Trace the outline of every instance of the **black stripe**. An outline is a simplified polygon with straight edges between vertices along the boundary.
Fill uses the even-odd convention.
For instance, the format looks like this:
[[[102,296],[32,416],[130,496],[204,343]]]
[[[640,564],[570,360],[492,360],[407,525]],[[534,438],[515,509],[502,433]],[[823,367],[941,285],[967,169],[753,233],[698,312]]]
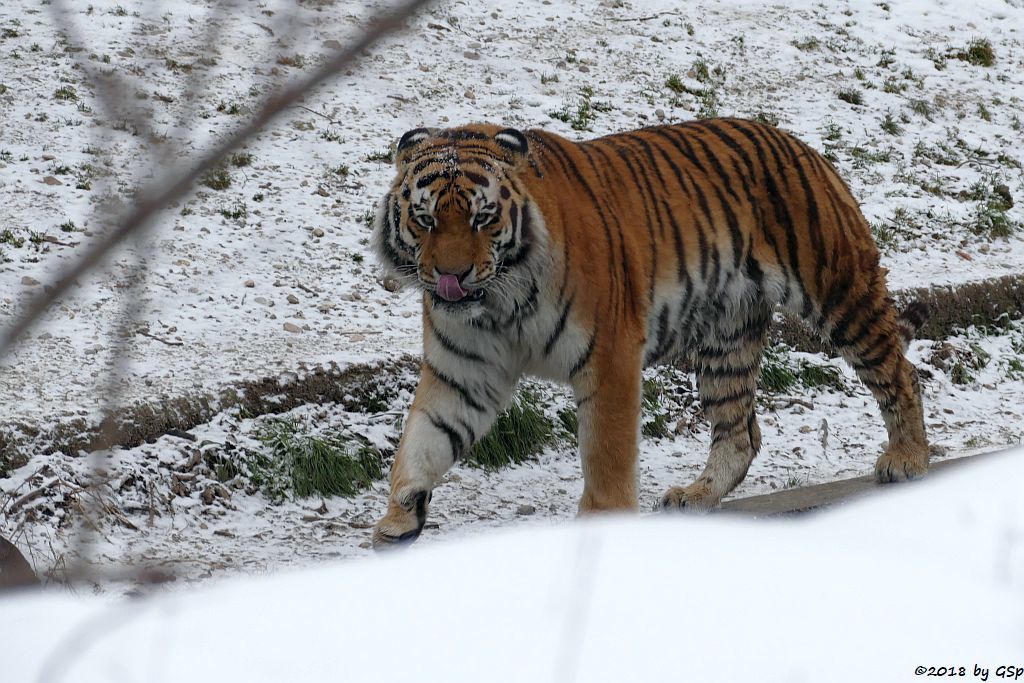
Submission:
[[[468,388],[449,376],[442,373],[432,364],[428,360],[424,359],[424,364],[437,379],[461,396],[465,403],[478,412],[486,412],[485,407],[476,400]]]
[[[609,272],[612,278],[612,290],[616,289],[617,278],[615,264],[615,254],[613,233],[607,219],[606,212],[615,220],[621,237],[621,226],[618,222],[618,217],[615,212],[608,210],[607,202],[603,202],[607,211],[600,210],[601,201],[576,164],[571,158],[567,152],[557,145],[552,146],[545,139],[541,139],[541,143],[556,154],[564,168],[571,173],[587,194],[592,203],[603,228],[608,248],[607,252]],[[607,162],[607,157],[602,150],[589,144],[579,144],[575,146],[586,158],[594,175],[602,183],[604,178],[597,168],[589,152],[590,148],[594,147],[594,151],[602,155]]]
[[[468,170],[463,170],[463,174],[466,178],[475,183],[481,186],[486,187],[490,186],[490,181],[487,177]]]
[[[853,346],[865,336],[870,329],[884,313],[888,305],[881,296],[882,302],[875,301],[873,306],[865,312],[864,307],[877,295],[874,291],[869,289],[865,294],[847,308],[846,312],[833,327],[830,336],[833,343],[838,347]],[[846,336],[851,326],[860,319],[857,330],[851,337]]]
[[[691,281],[687,267],[684,244],[681,234],[679,225],[664,199],[663,206],[672,226],[677,258],[678,277],[679,281]],[[660,144],[654,144],[655,148],[672,171],[680,188],[687,197],[692,196],[683,178],[683,173],[679,167]],[[704,245],[702,230],[698,223],[696,227],[701,236],[700,243]]]
[[[729,403],[738,401],[744,398],[753,398],[754,391],[751,387],[741,386],[728,393],[714,397],[702,395],[700,398],[701,404],[705,411],[711,408],[719,407]]]
[[[748,417],[744,415],[735,419],[722,423],[718,423],[713,426],[712,446],[716,444],[721,440],[727,437],[736,431],[736,430]]]
[[[609,142],[621,161],[628,170],[635,186],[642,204],[644,216],[644,224],[647,229],[652,262],[648,286],[648,305],[653,304],[657,267],[657,246],[655,237],[653,233],[654,228],[651,218],[650,208],[654,208],[660,232],[665,232],[660,213],[658,213],[653,190],[646,176],[643,176],[643,185],[635,166],[632,149],[616,144],[609,138]],[[623,268],[626,269],[625,251],[623,245]],[[635,297],[629,297],[630,302],[634,301]]]
[[[464,443],[462,438],[455,428],[443,419],[424,410],[434,427],[445,434],[449,440],[453,454],[453,460],[457,461],[461,458],[464,448]]]
[[[823,279],[828,263],[825,252],[821,221],[817,204],[817,200],[804,167],[804,159],[806,155],[798,155],[791,145],[792,137],[769,128],[769,133],[776,135],[784,146],[789,147],[795,157],[794,164],[802,188],[806,198],[808,211],[808,228],[812,245],[815,250],[819,267],[815,269],[815,279],[817,288],[821,292]],[[808,149],[806,153],[814,153]]]
[[[754,366],[727,367],[717,368],[702,364],[699,370],[700,374],[710,379],[745,378],[753,374],[754,370]]]
[[[474,352],[459,347],[455,342],[438,330],[428,314],[427,318],[432,332],[442,348],[454,355],[465,360],[481,363],[486,363],[487,361],[484,357]]]
[[[708,238],[699,216],[694,212],[695,219],[694,224],[697,233],[699,256],[700,274],[703,281],[708,282],[708,267],[710,258]],[[675,136],[669,135],[666,128],[652,128],[651,132],[667,141],[680,154],[699,167],[699,162],[691,158],[690,154],[684,150]],[[688,197],[692,197],[691,192],[684,183],[682,170],[672,161],[664,149],[658,146],[659,150],[674,172],[679,183]],[[709,231],[711,228],[710,221],[706,210],[707,204],[702,191],[690,174],[686,173],[686,178],[693,190],[699,193],[699,200],[705,210],[704,216],[709,219],[707,224]]]
[[[803,299],[803,309],[802,314],[805,318],[811,315],[811,301],[806,289],[801,271],[798,250],[798,241],[788,207],[776,182],[776,177],[787,183],[785,169],[772,141],[767,138],[761,139],[757,133],[764,133],[765,126],[750,127],[742,126],[735,129],[753,144],[761,165],[769,199],[773,207],[776,222],[783,230],[786,236],[787,249],[790,265],[794,274],[793,279],[796,283]],[[775,159],[777,174],[773,174],[768,163],[768,155]],[[781,265],[786,263],[785,259],[780,259]]]
[[[553,331],[549,337],[544,347],[544,355],[548,356],[563,333],[565,328],[569,312],[574,300],[574,295],[566,303]]]
[[[575,362],[570,371],[568,376],[570,380],[586,366],[592,355],[596,345],[597,335],[596,329],[592,334],[587,347],[579,359]]]

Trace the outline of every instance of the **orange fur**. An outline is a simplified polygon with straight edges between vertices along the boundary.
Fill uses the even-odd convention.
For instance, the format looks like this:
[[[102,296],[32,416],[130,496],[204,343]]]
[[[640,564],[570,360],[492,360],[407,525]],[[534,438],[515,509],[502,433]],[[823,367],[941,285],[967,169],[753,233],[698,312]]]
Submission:
[[[543,375],[572,385],[578,405],[585,490],[579,507],[583,512],[635,508],[641,368],[686,351],[694,356],[701,399],[713,431],[707,469],[691,485],[668,490],[663,508],[711,509],[742,479],[761,442],[753,405],[760,359],[773,309],[780,306],[800,314],[850,362],[878,400],[889,435],[889,447],[875,466],[880,481],[918,477],[927,470],[928,452],[916,374],[903,355],[904,342],[923,320],[922,310],[902,319],[893,308],[870,230],[847,186],[823,157],[786,132],[750,121],[715,119],[634,131],[577,143],[538,129],[522,132],[481,124],[439,131],[420,129],[404,136],[397,157],[398,175],[378,214],[377,247],[386,267],[424,290],[424,371],[410,415],[418,417],[403,437],[393,469],[391,502],[374,538],[379,543],[414,538],[422,527],[429,491],[446,468],[487,429],[523,374]],[[448,301],[440,278],[458,278],[466,298]]]

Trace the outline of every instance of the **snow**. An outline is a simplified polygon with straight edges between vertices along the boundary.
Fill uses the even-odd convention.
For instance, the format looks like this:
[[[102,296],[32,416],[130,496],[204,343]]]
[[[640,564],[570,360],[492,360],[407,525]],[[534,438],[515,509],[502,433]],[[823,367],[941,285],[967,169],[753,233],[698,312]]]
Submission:
[[[983,240],[966,229],[978,203],[959,198],[977,182],[1006,182],[1018,201],[1008,215],[1021,221],[1020,130],[1023,10],[1017,2],[853,3],[828,6],[800,0],[770,6],[742,0],[704,0],[680,12],[676,2],[493,2],[436,4],[410,24],[411,33],[387,39],[354,69],[308,98],[250,144],[251,166],[231,168],[232,186],[221,192],[200,186],[191,198],[167,210],[144,241],[121,249],[108,266],[85,280],[10,357],[3,359],[1,419],[38,426],[80,417],[96,421],[105,406],[98,394],[113,371],[119,406],[191,393],[212,394],[230,384],[333,361],[341,365],[419,351],[418,301],[414,293],[385,291],[376,281],[363,218],[391,178],[390,164],[367,159],[413,127],[488,119],[522,127],[543,126],[573,137],[586,137],[655,123],[693,119],[700,105],[691,94],[674,94],[664,84],[671,74],[696,87],[692,67],[701,58],[724,68],[719,113],[751,116],[764,111],[818,149],[831,148],[871,221],[888,224],[901,208],[918,223],[885,256],[893,288],[966,281],[1021,272],[1024,244],[1020,238]],[[137,177],[151,178],[156,153],[163,168],[193,158],[230,130],[275,85],[298,77],[361,27],[373,7],[348,3],[239,3],[223,18],[196,0],[150,3],[103,0],[71,8],[83,52],[67,52],[48,11],[31,0],[11,0],[0,7],[0,24],[18,35],[2,39],[0,70],[7,91],[0,95],[2,222],[24,244],[0,243],[0,315],[11,316],[107,225],[96,209],[129,203]],[[132,105],[140,107],[158,142],[124,129],[124,116],[106,114],[73,60],[128,78]],[[577,100],[584,85],[612,109],[598,113],[590,132],[577,132],[550,114]],[[950,57],[939,71],[926,50],[944,55],[979,37],[991,39],[998,61],[986,69]],[[137,284],[138,304],[123,338],[116,335],[130,283]],[[900,136],[888,136],[878,128],[885,113],[908,117]],[[956,151],[959,165],[942,165],[924,153],[944,144]],[[866,104],[856,108],[835,97],[839,87],[860,88]],[[186,92],[184,64],[208,79],[196,93]],[[889,153],[889,161],[863,162],[852,155],[854,149]],[[820,38],[820,48],[804,52],[791,43],[812,36]],[[79,101],[54,100],[57,88],[75,87]],[[91,190],[76,188],[85,163],[92,167]],[[128,366],[110,369],[111,354],[120,345]],[[921,190],[925,179],[945,187],[942,197]],[[928,117],[910,112],[917,99],[931,103]],[[221,30],[212,49],[203,43],[212,27]],[[30,240],[41,234],[78,247]],[[299,53],[306,67],[280,64]],[[77,227],[70,233],[57,227],[70,219]],[[64,183],[56,187],[41,183],[49,175]],[[242,205],[245,218],[224,217]],[[179,347],[137,334],[140,329]]]
[[[817,149],[831,150],[870,220],[888,226],[902,208],[920,224],[899,233],[883,255],[892,288],[963,282],[1024,271],[1024,238],[986,239],[971,232],[972,186],[1005,182],[1017,202],[1007,216],[1024,221],[1019,119],[1024,97],[1024,10],[1017,1],[875,3],[866,0],[825,6],[805,0],[766,5],[746,0],[700,0],[680,12],[677,2],[435,2],[403,36],[388,38],[353,70],[314,94],[248,145],[252,165],[231,168],[232,186],[222,192],[203,187],[164,214],[144,241],[123,247],[105,267],[84,280],[0,366],[0,429],[41,428],[102,415],[101,388],[114,376],[118,405],[213,393],[246,379],[292,375],[314,365],[364,363],[420,351],[419,301],[413,292],[388,292],[378,282],[364,217],[392,177],[390,164],[369,159],[411,128],[487,119],[521,127],[540,126],[580,139],[666,121],[692,120],[701,104],[664,86],[671,74],[696,88],[694,65],[702,58],[725,69],[718,111],[747,117],[766,112]],[[130,78],[132,102],[145,110],[165,166],[193,158],[240,122],[230,105],[251,109],[274,85],[298,77],[361,28],[373,7],[348,3],[236,3],[228,17],[214,17],[200,0],[70,3],[86,50],[69,53],[54,29],[49,7],[30,0],[4,0],[0,10],[0,53],[0,220],[22,246],[0,240],[0,327],[107,225],[95,209],[128,203],[136,180],[154,172],[150,138],[103,111],[74,58]],[[167,437],[136,448],[96,454],[109,473],[118,517],[103,520],[89,561],[94,569],[143,565],[177,575],[172,593],[212,577],[256,574],[333,559],[366,559],[370,525],[385,508],[386,482],[352,498],[290,500],[279,506],[241,487],[207,504],[201,494],[219,481],[209,472],[184,471],[196,444]],[[765,445],[736,497],[870,473],[885,431],[870,396],[843,365],[850,389],[801,391],[758,404]],[[936,457],[1018,444],[1024,436],[1024,383],[1022,330],[969,330],[947,342],[965,353],[978,345],[991,360],[965,380],[934,364],[939,343],[915,341],[909,357],[934,375],[924,383],[927,428]],[[506,527],[542,527],[572,519],[582,486],[576,449],[564,442],[521,466],[492,473],[468,468],[453,469],[436,492],[422,546],[444,546]],[[22,548],[39,571],[57,579],[76,553],[75,489],[90,480],[89,460],[52,453],[41,442],[27,465],[0,482],[0,499],[13,499],[58,477],[59,483],[14,514],[0,514],[0,531]],[[706,458],[708,431],[693,402],[693,386],[673,384],[675,434],[641,443],[640,498],[647,510],[668,487],[692,481]],[[364,415],[336,405],[304,406],[284,415],[310,427],[348,429],[392,449],[409,394],[397,396],[388,415]],[[225,411],[192,431],[201,442],[250,444],[261,421]],[[610,104],[584,133],[550,115],[579,98],[582,86],[593,87],[595,101]],[[946,56],[979,36],[991,39],[997,63],[987,69],[950,57],[940,71],[927,50]],[[207,84],[192,95],[184,90],[186,74],[167,60],[207,73]],[[132,282],[139,297],[124,337],[115,336]],[[543,384],[537,390],[553,413],[565,405],[564,393]],[[841,86],[861,89],[866,105],[852,107],[835,96]],[[958,156],[955,166],[938,162],[932,152],[945,145]],[[52,96],[64,84],[75,88],[82,106]],[[890,111],[904,133],[887,136],[879,126]],[[888,154],[888,161],[862,162],[852,149]],[[202,44],[211,25],[223,29],[213,50]],[[196,475],[185,491],[172,490],[176,474]],[[180,132],[176,126],[194,103],[200,115]],[[791,42],[818,37],[820,48],[803,52]],[[111,353],[120,346],[129,362],[112,370]],[[306,58],[305,68],[277,63],[298,53]],[[930,104],[928,117],[910,111],[918,99]],[[32,241],[33,232],[78,247]],[[111,581],[96,589],[120,594],[125,586]],[[245,205],[245,220],[219,213]],[[945,188],[939,196],[923,189],[924,180]],[[91,177],[91,189],[78,188],[78,175]],[[535,507],[534,515],[515,514],[523,504]]]
[[[1,598],[0,644],[15,657],[4,657],[8,680],[87,680],[240,681],[321,680],[530,681],[686,679],[690,680],[909,681],[917,666],[1019,667],[1024,626],[1024,507],[1018,488],[1024,473],[1024,450],[1019,449],[921,482],[885,488],[886,492],[799,520],[754,520],[724,516],[592,519],[540,529],[498,532],[485,539],[412,549],[357,563],[338,563],[266,577],[240,579],[192,592],[122,602],[50,592]]]

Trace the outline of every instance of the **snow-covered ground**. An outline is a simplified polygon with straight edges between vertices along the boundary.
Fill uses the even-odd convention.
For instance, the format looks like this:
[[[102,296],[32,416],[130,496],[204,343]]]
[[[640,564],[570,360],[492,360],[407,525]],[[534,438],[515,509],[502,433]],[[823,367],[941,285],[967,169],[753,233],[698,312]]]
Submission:
[[[122,342],[131,365],[120,370],[118,401],[125,404],[188,392],[214,392],[228,383],[328,361],[347,363],[418,349],[417,297],[381,288],[367,244],[366,214],[391,177],[390,164],[374,158],[409,128],[490,119],[522,127],[543,126],[577,138],[713,113],[768,117],[832,156],[889,244],[886,259],[893,288],[969,280],[1021,271],[1024,255],[1021,237],[989,239],[971,232],[984,198],[1002,183],[1017,202],[1007,216],[1021,222],[1024,191],[1020,172],[1024,10],[1018,1],[851,3],[705,1],[679,9],[678,2],[523,2],[435,3],[402,34],[373,49],[357,67],[294,109],[247,147],[248,166],[228,166],[232,185],[221,191],[201,185],[190,199],[166,211],[145,242],[121,251],[105,271],[87,278],[0,367],[0,419],[38,422],[96,415],[128,287],[135,282],[139,293]],[[226,17],[210,13],[217,4],[197,1],[68,3],[77,32],[65,41],[53,28],[52,4],[11,0],[0,6],[0,235],[0,316],[11,317],[106,225],[93,211],[129,202],[140,175],[192,157],[237,125],[273,85],[298,77],[357,31],[379,3],[317,2],[235,3]],[[128,103],[144,112],[149,134],[122,113],[105,114],[75,59],[129,80]],[[954,57],[976,39],[990,40],[996,63],[986,68]],[[590,131],[577,131],[551,113],[579,114],[585,88],[593,88]],[[838,98],[842,90],[858,90],[862,106]],[[195,93],[185,88],[185,80],[202,74],[206,79]],[[882,130],[886,115],[891,115],[897,135]]]
[[[115,371],[120,404],[215,392],[232,383],[332,361],[342,365],[419,352],[418,297],[386,290],[377,279],[365,218],[392,175],[381,153],[408,128],[482,120],[545,127],[579,138],[714,112],[775,120],[833,158],[876,226],[893,288],[960,282],[1024,271],[1022,232],[992,237],[991,203],[1003,184],[1015,205],[1002,213],[1010,224],[1024,220],[1021,134],[1024,97],[1024,11],[1019,1],[762,4],[740,0],[678,2],[436,2],[403,33],[372,49],[357,67],[284,116],[228,166],[229,188],[203,187],[164,214],[145,241],[123,248],[105,269],[84,280],[10,356],[0,360],[0,429],[99,415],[113,349],[121,347],[129,362]],[[375,6],[338,2],[239,3],[224,17],[200,1],[70,3],[78,34],[65,41],[54,30],[50,4],[10,0],[0,5],[0,322],[11,317],[107,226],[95,211],[124,205],[154,166],[187,161],[235,126],[275,84],[298,77],[361,28]],[[99,456],[110,479],[103,519],[86,521],[80,487],[89,481],[87,459],[40,454],[0,483],[0,533],[13,538],[41,571],[59,573],[78,554],[74,532],[93,521],[100,527],[88,554],[96,566],[161,565],[186,582],[229,571],[259,573],[284,564],[368,554],[369,526],[384,508],[384,482],[352,498],[300,499],[276,505],[241,481],[223,481],[207,460],[194,461],[197,444],[166,436],[152,444]],[[915,341],[911,357],[934,375],[925,385],[928,430],[938,455],[1019,443],[1024,431],[1024,340],[1014,331],[972,331],[941,345]],[[737,496],[868,473],[885,433],[869,396],[843,366],[848,388],[795,389],[760,405],[765,446]],[[572,518],[582,484],[572,443],[549,445],[535,462],[494,472],[459,467],[437,491],[424,545],[502,526],[543,524]],[[651,506],[664,489],[695,477],[706,455],[707,431],[686,381],[667,375],[673,403],[669,435],[643,440],[641,464],[642,506]],[[366,414],[331,406],[306,406],[285,416],[313,434],[328,427],[361,433],[387,453],[410,395],[400,390],[387,410]],[[145,112],[146,131],[126,115],[104,112],[76,60],[131,80],[130,104]],[[225,413],[193,430],[199,443],[251,445],[264,419]],[[989,40],[996,61],[987,67],[956,57],[978,39]],[[542,384],[536,390],[554,415],[565,397]],[[199,73],[208,80],[193,93],[184,84]],[[21,496],[43,487],[45,491],[11,511]],[[113,339],[128,308],[126,336]]]
[[[168,436],[133,449],[96,453],[96,461],[105,478],[98,497],[86,492],[94,462],[61,454],[39,455],[0,484],[0,533],[17,543],[45,578],[59,580],[84,557],[103,586],[117,592],[138,589],[133,581],[105,581],[108,571],[140,567],[179,581],[174,587],[219,575],[263,573],[285,565],[303,565],[323,559],[369,557],[371,526],[386,508],[387,484],[383,479],[353,497],[291,496],[274,501],[244,468],[250,454],[271,452],[260,439],[261,429],[284,419],[303,435],[341,434],[363,439],[389,457],[397,443],[401,419],[411,399],[415,376],[403,376],[388,393],[390,405],[385,411],[348,410],[336,404],[305,406],[280,415],[246,419],[230,411],[193,430],[196,442]],[[805,361],[813,367],[841,370],[840,382],[812,388],[795,385],[785,392],[763,393],[758,407],[764,448],[733,496],[744,496],[869,474],[884,445],[885,431],[875,403],[848,368],[816,356],[786,353],[790,369]],[[935,459],[1024,442],[1024,324],[1011,332],[987,337],[977,331],[940,343],[914,341],[910,356],[922,370],[926,421]],[[551,440],[535,460],[493,471],[459,464],[434,492],[430,518],[419,544],[446,543],[503,527],[551,525],[573,520],[583,484],[575,443],[567,433]],[[698,408],[693,380],[682,372],[650,371],[647,377],[659,385],[658,407],[645,410],[645,425],[660,419],[664,430],[647,429],[640,445],[640,509],[651,510],[669,486],[690,483],[704,467],[709,441],[708,426]],[[571,398],[551,385],[531,382],[528,390],[556,426],[559,412],[572,405]],[[39,489],[41,494],[20,505],[16,501]],[[80,545],[83,532],[90,545]]]
[[[1024,673],[1024,504],[1018,492],[1024,472],[1024,451],[1017,451],[803,520],[755,521],[722,517],[594,520],[550,529],[498,533],[487,539],[414,550],[359,563],[339,563],[267,577],[242,579],[190,593],[120,602],[55,593],[0,598],[0,650],[8,680],[317,681],[616,681],[631,680],[904,682],[936,675],[964,680],[1014,680]]]

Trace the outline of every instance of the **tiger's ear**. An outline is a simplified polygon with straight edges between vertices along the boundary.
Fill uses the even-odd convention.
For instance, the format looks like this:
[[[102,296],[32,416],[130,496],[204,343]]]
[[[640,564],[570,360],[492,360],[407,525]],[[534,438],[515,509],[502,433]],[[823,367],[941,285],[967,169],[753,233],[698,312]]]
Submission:
[[[508,153],[511,161],[515,164],[525,158],[529,150],[528,140],[524,134],[517,129],[507,128],[496,133],[494,137],[495,141]]]
[[[424,141],[432,137],[437,129],[423,128],[417,128],[407,132],[402,136],[397,145],[395,156],[396,165],[401,167],[412,152]]]

